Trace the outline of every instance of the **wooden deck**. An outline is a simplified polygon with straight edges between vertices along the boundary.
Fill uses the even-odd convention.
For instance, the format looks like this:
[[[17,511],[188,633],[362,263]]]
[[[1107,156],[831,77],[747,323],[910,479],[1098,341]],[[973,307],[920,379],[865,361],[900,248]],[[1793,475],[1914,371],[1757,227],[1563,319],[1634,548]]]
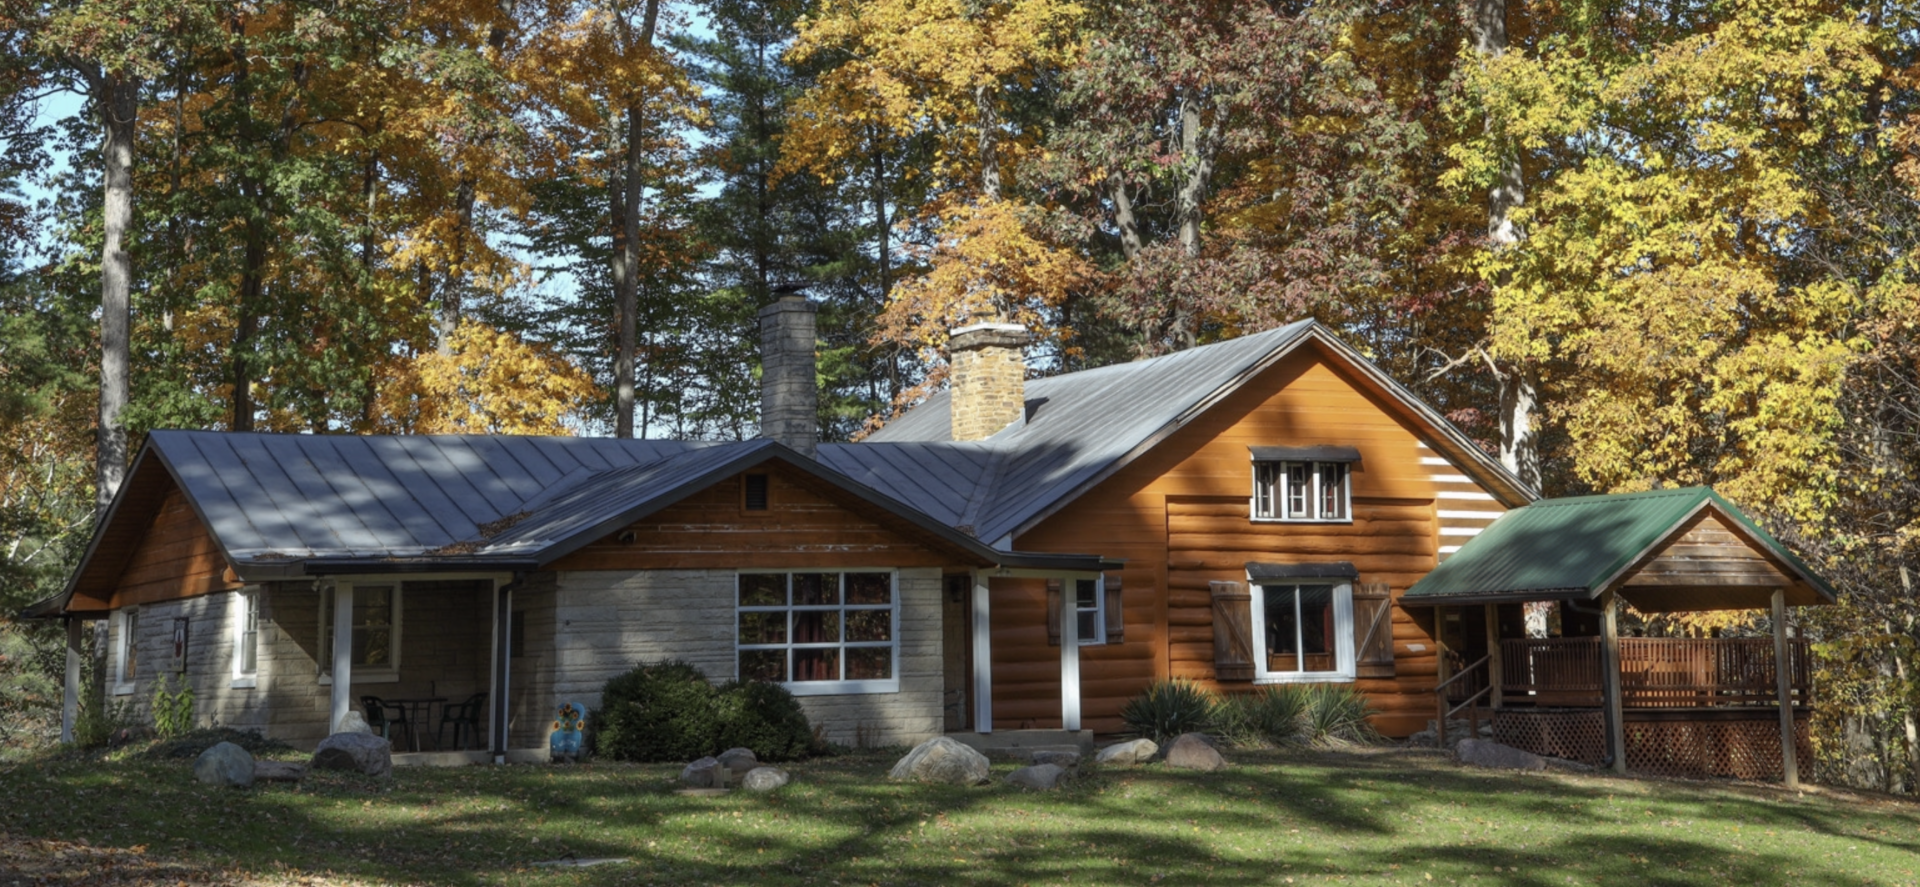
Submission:
[[[1620,643],[1622,704],[1627,708],[1648,709],[1778,705],[1773,640],[1764,638],[1744,639],[1621,638]],[[1603,706],[1601,638],[1503,639],[1501,686],[1504,706],[1595,708]],[[1789,641],[1789,675],[1794,705],[1811,704],[1811,671],[1806,641]]]

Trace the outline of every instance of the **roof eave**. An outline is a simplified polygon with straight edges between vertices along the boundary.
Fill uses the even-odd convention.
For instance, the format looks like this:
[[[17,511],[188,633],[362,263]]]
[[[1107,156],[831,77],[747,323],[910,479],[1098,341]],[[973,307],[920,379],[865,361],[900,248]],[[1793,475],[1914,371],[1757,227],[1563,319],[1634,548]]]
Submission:
[[[1543,601],[1591,601],[1599,596],[1591,588],[1570,588],[1491,591],[1455,594],[1425,595],[1404,594],[1395,601],[1402,606],[1440,606],[1497,604]]]

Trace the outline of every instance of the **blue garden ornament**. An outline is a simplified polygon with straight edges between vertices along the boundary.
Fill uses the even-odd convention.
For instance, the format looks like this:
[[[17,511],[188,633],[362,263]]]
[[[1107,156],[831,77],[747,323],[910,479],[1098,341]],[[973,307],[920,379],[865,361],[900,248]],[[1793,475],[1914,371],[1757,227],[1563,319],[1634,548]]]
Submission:
[[[574,759],[581,755],[583,743],[583,724],[586,712],[585,707],[577,703],[570,702],[562,705],[559,710],[557,719],[552,723],[550,738],[550,753],[553,758]]]

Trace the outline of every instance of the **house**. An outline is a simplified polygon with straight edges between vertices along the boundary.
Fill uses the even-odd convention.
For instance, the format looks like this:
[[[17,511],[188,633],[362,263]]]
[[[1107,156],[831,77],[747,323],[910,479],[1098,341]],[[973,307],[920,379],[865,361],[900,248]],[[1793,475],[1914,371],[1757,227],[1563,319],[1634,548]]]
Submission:
[[[640,660],[675,657],[698,663],[711,678],[782,681],[835,740],[906,744],[942,732],[982,734],[1023,729],[1117,732],[1123,703],[1158,678],[1187,678],[1228,691],[1286,682],[1349,682],[1373,700],[1382,732],[1407,736],[1434,719],[1437,687],[1448,675],[1447,628],[1464,610],[1404,600],[1408,591],[1535,493],[1400,385],[1312,320],[1136,363],[1027,380],[1019,327],[985,322],[953,331],[951,387],[859,444],[819,444],[814,438],[813,308],[792,296],[762,311],[764,440],[721,442],[491,437],[368,437],[153,431],[64,593],[34,608],[41,617],[108,621],[113,692],[138,705],[173,674],[195,686],[202,718],[313,744],[364,696],[477,701],[494,755],[542,747],[549,715],[562,701],[595,704],[601,683]]]

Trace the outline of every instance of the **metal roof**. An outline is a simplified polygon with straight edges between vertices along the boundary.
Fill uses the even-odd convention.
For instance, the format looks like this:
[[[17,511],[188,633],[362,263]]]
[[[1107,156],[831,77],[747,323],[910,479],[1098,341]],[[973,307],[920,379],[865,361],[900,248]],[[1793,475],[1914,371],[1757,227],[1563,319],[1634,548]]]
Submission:
[[[1707,507],[1737,524],[1756,542],[1831,601],[1834,591],[1787,548],[1726,499],[1704,486],[1626,494],[1609,494],[1541,500],[1506,513],[1403,594],[1405,604],[1485,603],[1499,600],[1590,599],[1623,578],[1628,569],[1680,532],[1698,512]]]
[[[1310,338],[1320,342],[1430,426],[1440,443],[1478,474],[1515,493],[1513,505],[1533,499],[1534,493],[1424,404],[1311,319],[1275,329],[1154,358],[1027,381],[1025,418],[982,442],[1000,455],[988,489],[976,491],[971,524],[982,539],[997,540],[1032,526],[1181,427]],[[927,448],[896,454],[928,470],[957,457],[951,441],[951,396],[943,390],[851,448],[922,443]]]

